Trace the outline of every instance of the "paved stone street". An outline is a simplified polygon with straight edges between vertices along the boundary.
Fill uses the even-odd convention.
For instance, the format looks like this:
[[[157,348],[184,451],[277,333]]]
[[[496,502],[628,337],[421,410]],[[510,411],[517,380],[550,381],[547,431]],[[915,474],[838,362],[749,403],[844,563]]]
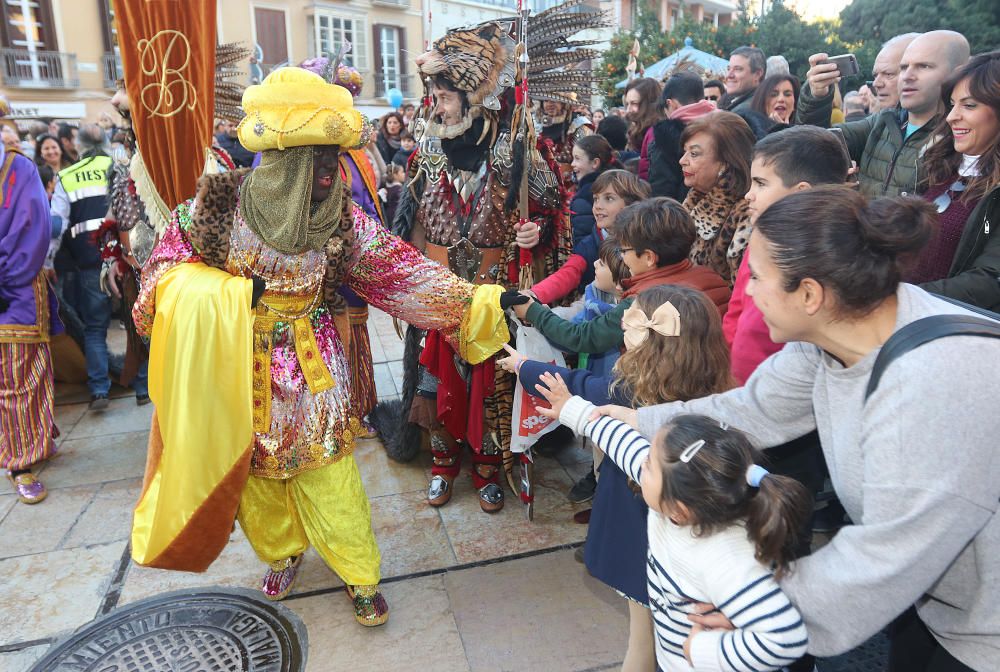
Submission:
[[[357,625],[341,582],[312,551],[307,555],[295,590],[283,603],[299,615],[309,630],[309,672],[336,670],[521,670],[572,671],[616,669],[623,658],[627,634],[626,605],[613,591],[589,577],[572,555],[584,538],[586,529],[571,520],[576,508],[564,498],[569,487],[588,467],[589,453],[574,447],[563,451],[558,460],[539,458],[535,521],[528,523],[521,504],[508,492],[506,509],[492,517],[481,512],[468,475],[457,480],[455,498],[442,510],[427,506],[424,495],[431,465],[428,452],[405,466],[388,460],[378,440],[360,441],[355,453],[372,506],[373,523],[382,553],[383,590],[393,612],[386,627],[367,629]],[[23,672],[56,640],[117,606],[171,590],[212,585],[255,588],[264,570],[238,527],[224,553],[204,575],[141,568],[131,563],[127,546],[132,510],[139,494],[152,406],[137,407],[129,394],[113,400],[106,413],[88,413],[85,391],[60,386],[57,414],[60,453],[39,472],[51,494],[39,506],[20,505],[6,488],[0,496],[0,591],[8,597],[0,614],[0,672]],[[370,327],[377,388],[381,397],[397,396],[401,379],[402,346],[388,317],[373,310]],[[109,342],[121,347],[122,333],[113,322]]]
[[[425,451],[410,465],[390,461],[377,440],[359,441],[355,454],[371,503],[373,524],[382,554],[383,590],[392,610],[387,626],[369,629],[357,625],[342,583],[312,550],[307,554],[293,592],[283,603],[300,617],[308,629],[308,672],[383,670],[591,672],[619,669],[627,646],[627,608],[622,598],[589,575],[572,556],[585,537],[587,527],[572,522],[573,513],[587,507],[570,505],[564,494],[589,467],[590,453],[575,445],[560,451],[557,459],[537,458],[535,520],[528,523],[521,503],[508,491],[505,510],[492,516],[482,513],[467,473],[457,480],[453,501],[439,510],[426,505],[425,493],[430,474],[430,454]],[[88,412],[86,386],[57,385],[58,455],[37,471],[49,490],[47,501],[33,507],[18,503],[9,490],[0,491],[0,592],[8,597],[0,616],[0,672],[25,672],[54,643],[86,623],[122,605],[170,591],[211,586],[256,588],[265,571],[237,525],[227,548],[204,575],[142,568],[131,563],[128,546],[132,510],[140,492],[152,406],[136,407],[133,393],[114,386],[110,408],[101,414]],[[369,325],[379,397],[392,398],[400,394],[402,345],[388,316],[372,309]],[[877,672],[884,669],[886,642],[881,636],[851,654],[818,663],[820,672]],[[124,350],[124,334],[113,321],[108,340],[113,351]]]

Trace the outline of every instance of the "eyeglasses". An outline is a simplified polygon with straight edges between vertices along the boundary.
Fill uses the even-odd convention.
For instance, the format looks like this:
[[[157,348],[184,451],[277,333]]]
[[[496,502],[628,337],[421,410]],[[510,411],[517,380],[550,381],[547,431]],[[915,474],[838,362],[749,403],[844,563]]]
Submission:
[[[943,213],[951,206],[953,198],[951,194],[961,194],[965,188],[964,182],[960,180],[956,180],[946,191],[934,199],[933,203],[936,207],[938,213]]]
[[[719,95],[706,95],[704,100],[717,101],[718,101],[720,97]]]

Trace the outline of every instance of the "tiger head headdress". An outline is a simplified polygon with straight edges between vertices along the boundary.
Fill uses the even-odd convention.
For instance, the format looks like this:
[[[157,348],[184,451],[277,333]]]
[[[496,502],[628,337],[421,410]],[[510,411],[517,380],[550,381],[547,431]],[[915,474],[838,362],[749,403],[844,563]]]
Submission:
[[[505,89],[514,85],[515,65],[514,61],[516,44],[508,29],[498,22],[489,22],[470,29],[460,29],[451,31],[434,43],[431,49],[416,59],[420,74],[425,77],[440,76],[451,84],[455,89],[464,93],[470,107],[481,106],[494,110],[500,110],[500,97]]]
[[[576,97],[589,97],[592,92],[593,74],[589,68],[579,69],[577,64],[598,56],[597,50],[579,48],[596,42],[568,39],[578,32],[610,25],[607,12],[592,11],[585,7],[586,0],[568,0],[562,4],[528,18],[526,37],[517,36],[519,17],[499,19],[468,28],[454,29],[433,43],[432,48],[415,60],[422,79],[439,78],[464,95],[469,110],[463,124],[445,127],[429,122],[427,132],[440,137],[455,137],[469,128],[473,119],[480,116],[493,123],[506,111],[504,96],[514,85],[518,78],[517,48],[519,40],[528,45],[528,68],[530,97],[535,100],[551,100],[571,104]]]
[[[516,72],[515,59],[516,43],[512,36],[511,25],[498,22],[488,22],[472,28],[452,30],[433,44],[431,49],[417,58],[416,63],[421,77],[442,80],[449,86],[462,94],[467,112],[460,123],[448,126],[430,119],[429,133],[444,138],[456,137],[467,131],[476,117],[484,116],[488,122],[495,122],[502,107],[501,102],[505,91],[514,85]]]

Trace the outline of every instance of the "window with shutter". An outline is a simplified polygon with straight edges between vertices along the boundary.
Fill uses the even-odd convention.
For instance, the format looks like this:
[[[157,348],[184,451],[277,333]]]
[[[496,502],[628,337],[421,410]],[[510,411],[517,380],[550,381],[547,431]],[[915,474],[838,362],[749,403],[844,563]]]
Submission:
[[[369,67],[366,30],[364,18],[349,17],[325,11],[317,11],[314,18],[314,46],[316,55],[326,55],[334,53],[344,42],[349,42],[352,46],[351,52],[345,55],[343,62],[356,68],[361,71],[367,71]]]
[[[401,88],[399,29],[395,26],[379,25],[376,38],[379,43],[379,71],[377,76],[381,83],[381,90],[383,94],[391,88]]]
[[[285,11],[279,10],[254,7],[255,39],[263,54],[262,61],[266,69],[275,65],[287,62],[289,57],[288,50]]]
[[[0,44],[4,49],[1,65],[5,82],[10,83],[40,85],[64,85],[65,65],[57,52],[58,48],[55,36],[55,27],[50,0],[0,0]]]

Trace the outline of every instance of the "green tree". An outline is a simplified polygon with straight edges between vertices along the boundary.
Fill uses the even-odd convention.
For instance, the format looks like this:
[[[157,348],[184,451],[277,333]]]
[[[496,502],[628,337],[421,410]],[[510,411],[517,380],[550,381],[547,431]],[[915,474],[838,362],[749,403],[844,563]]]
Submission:
[[[627,77],[628,54],[637,38],[640,44],[640,55],[638,60],[640,67],[654,63],[677,50],[662,31],[656,9],[660,3],[653,4],[650,0],[638,0],[636,21],[633,30],[621,30],[611,38],[609,47],[603,55],[599,69],[601,76],[599,85],[608,106],[621,105],[622,91],[614,87],[616,83]]]
[[[839,54],[845,50],[845,45],[836,33],[834,25],[828,22],[807,23],[794,11],[784,6],[779,0],[775,0],[766,14],[757,21],[757,46],[761,48],[766,55],[781,54],[788,60],[790,72],[803,79],[809,67],[808,59],[811,54],[823,51]]]
[[[949,29],[963,33],[969,41],[973,54],[1000,48],[1000,3],[995,0],[872,0],[855,0],[841,11],[839,36],[847,42],[867,44],[872,43],[880,44],[895,35],[910,32],[924,32],[937,29]]]

